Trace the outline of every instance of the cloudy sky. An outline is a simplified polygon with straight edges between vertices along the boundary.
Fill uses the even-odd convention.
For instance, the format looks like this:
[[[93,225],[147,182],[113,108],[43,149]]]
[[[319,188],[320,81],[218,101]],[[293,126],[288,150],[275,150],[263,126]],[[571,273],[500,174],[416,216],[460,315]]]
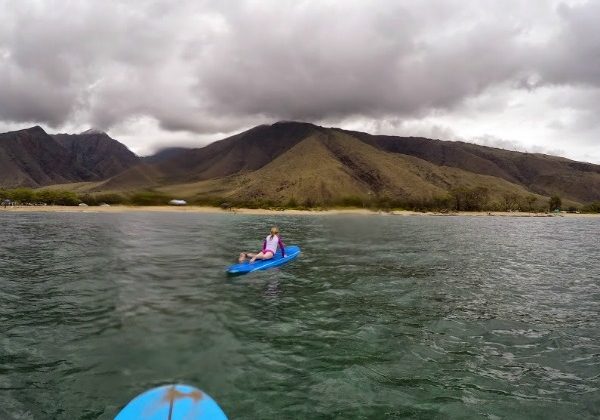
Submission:
[[[136,1],[0,0],[0,132],[40,124],[50,132],[79,132],[91,127],[102,129],[143,155],[165,145],[200,145],[256,125],[281,120],[297,120],[385,134],[425,136],[450,140],[462,140],[520,150],[547,152],[600,164],[600,1],[460,0],[405,1],[389,0],[268,0],[262,1],[140,0]]]

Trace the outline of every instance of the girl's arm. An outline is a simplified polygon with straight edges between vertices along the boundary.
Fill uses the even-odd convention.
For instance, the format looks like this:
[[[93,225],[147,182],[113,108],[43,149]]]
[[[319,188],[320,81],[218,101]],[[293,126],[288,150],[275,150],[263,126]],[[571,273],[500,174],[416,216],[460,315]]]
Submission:
[[[285,250],[283,241],[282,241],[280,237],[278,240],[278,246],[280,247],[281,251],[282,257],[285,257]]]
[[[263,254],[266,249],[266,242],[267,244],[266,238],[263,242],[262,250]]]

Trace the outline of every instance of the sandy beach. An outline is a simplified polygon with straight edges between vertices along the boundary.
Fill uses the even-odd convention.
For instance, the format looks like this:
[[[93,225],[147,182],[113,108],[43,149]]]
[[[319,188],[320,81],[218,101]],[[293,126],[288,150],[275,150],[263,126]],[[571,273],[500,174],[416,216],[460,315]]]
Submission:
[[[421,212],[402,210],[396,210],[388,212],[357,208],[353,209],[298,210],[290,209],[281,210],[271,209],[258,209],[238,208],[226,210],[217,207],[203,206],[136,206],[113,205],[115,206],[90,206],[86,207],[72,206],[18,206],[0,207],[0,212],[56,212],[79,213],[115,213],[138,212],[196,213],[266,215],[354,215],[377,216],[433,216],[446,217],[461,216],[484,217],[541,217],[545,218],[554,217],[574,217],[579,218],[600,217],[600,214],[587,214],[567,213],[553,214],[522,212],[454,212],[450,213],[428,212]]]

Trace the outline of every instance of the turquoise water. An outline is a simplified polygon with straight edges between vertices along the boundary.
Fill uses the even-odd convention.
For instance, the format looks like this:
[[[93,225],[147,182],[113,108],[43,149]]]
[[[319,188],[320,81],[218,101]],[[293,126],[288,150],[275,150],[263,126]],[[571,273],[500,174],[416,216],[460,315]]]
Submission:
[[[111,419],[125,403],[146,389],[171,382],[191,383],[212,395],[232,419],[351,418],[596,418],[600,416],[600,219],[456,217],[332,216],[255,216],[227,214],[134,213],[122,214],[69,213],[0,213],[0,418],[32,419]],[[241,250],[257,249],[271,224],[278,224],[286,241],[304,248],[298,260],[282,268],[229,279],[223,271]]]

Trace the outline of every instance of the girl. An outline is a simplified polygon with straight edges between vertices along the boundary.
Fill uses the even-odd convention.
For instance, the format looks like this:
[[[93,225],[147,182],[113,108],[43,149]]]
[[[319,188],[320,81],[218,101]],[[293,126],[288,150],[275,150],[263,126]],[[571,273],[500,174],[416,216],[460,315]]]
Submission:
[[[279,233],[279,229],[276,227],[272,227],[270,233],[263,242],[262,250],[258,253],[248,253],[244,252],[240,254],[239,261],[240,263],[244,262],[247,258],[251,258],[250,263],[254,263],[256,259],[263,260],[267,260],[273,258],[279,246],[283,258],[285,256],[285,252],[284,245],[280,238]]]

